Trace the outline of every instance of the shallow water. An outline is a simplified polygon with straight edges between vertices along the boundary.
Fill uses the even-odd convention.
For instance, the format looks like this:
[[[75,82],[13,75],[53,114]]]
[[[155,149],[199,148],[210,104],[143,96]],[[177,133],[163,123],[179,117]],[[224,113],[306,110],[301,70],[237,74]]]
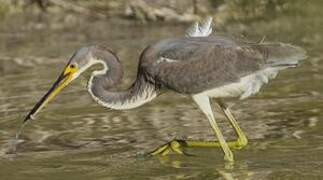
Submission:
[[[207,121],[190,98],[174,93],[168,93],[159,97],[152,102],[140,108],[124,111],[109,111],[94,103],[87,93],[85,85],[90,73],[86,74],[63,91],[34,121],[27,125],[23,133],[15,155],[7,153],[16,131],[26,113],[45,92],[60,72],[73,51],[83,45],[95,43],[105,43],[117,53],[124,65],[126,74],[125,83],[129,85],[135,77],[139,53],[148,44],[164,38],[182,35],[188,25],[164,24],[143,25],[122,20],[99,21],[91,19],[85,20],[74,19],[61,23],[36,21],[29,17],[18,17],[2,22],[0,29],[0,142],[0,179],[158,179],[323,179],[323,80],[323,59],[322,47],[323,43],[322,1],[312,1],[303,5],[304,12],[290,12],[268,20],[255,20],[243,23],[233,22],[214,28],[219,31],[241,34],[254,40],[261,39],[265,35],[267,41],[277,41],[286,42],[303,47],[308,51],[309,57],[299,68],[286,70],[282,73],[256,96],[240,102],[228,101],[242,128],[251,141],[246,148],[234,151],[236,162],[232,164],[224,163],[222,151],[215,149],[187,149],[197,156],[187,157],[172,155],[162,158],[145,158],[140,155],[149,151],[175,137],[202,138],[212,139],[212,133]],[[223,131],[228,139],[234,139],[234,133],[221,114],[216,113]]]

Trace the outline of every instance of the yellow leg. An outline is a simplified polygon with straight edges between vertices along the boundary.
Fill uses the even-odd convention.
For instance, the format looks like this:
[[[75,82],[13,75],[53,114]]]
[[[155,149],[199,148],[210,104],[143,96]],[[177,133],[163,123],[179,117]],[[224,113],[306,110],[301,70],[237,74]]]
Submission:
[[[246,136],[241,129],[238,124],[230,110],[221,100],[218,100],[217,102],[223,112],[228,120],[234,129],[238,137],[238,138],[235,142],[237,150],[238,149],[240,149],[244,147],[248,144],[248,140]]]
[[[196,140],[178,139],[174,139],[169,142],[165,144],[160,146],[149,154],[154,155],[160,155],[164,156],[170,153],[171,152],[173,152],[177,154],[188,155],[192,155],[187,153],[182,149],[185,148],[221,148],[221,144],[217,141],[208,141]],[[241,149],[243,146],[239,140],[235,140],[237,141],[228,141],[227,144],[229,148],[237,149]]]
[[[214,118],[212,110],[209,99],[209,97],[204,95],[196,95],[192,97],[199,107],[207,117],[212,128],[219,141],[220,142],[213,143],[211,144],[216,144],[216,147],[221,147],[224,153],[224,159],[228,161],[233,161],[233,155],[220,130]],[[165,155],[172,151],[179,154],[186,154],[181,149],[181,147],[193,147],[198,144],[201,145],[206,143],[196,141],[192,141],[180,140],[174,140],[158,148],[150,154],[155,155],[159,154],[161,155]]]
[[[222,148],[225,154],[225,159],[229,161],[233,161],[233,155],[230,148],[236,149],[240,149],[247,145],[248,141],[245,135],[240,128],[238,124],[228,107],[223,103],[219,99],[217,102],[220,107],[234,129],[238,137],[238,139],[234,141],[230,141],[226,142],[214,119],[213,114],[210,113],[210,108],[208,99],[204,97],[199,97],[199,99],[194,99],[197,103],[201,109],[207,116],[214,131],[216,136],[218,137],[219,141],[209,141],[187,140],[175,139],[159,147],[150,154],[153,155],[166,155],[172,151],[178,154],[187,154],[181,148],[199,147],[206,148]]]
[[[224,153],[224,159],[228,161],[233,162],[234,160],[233,154],[230,149],[226,141],[225,140],[223,135],[216,121],[215,120],[211,106],[210,101],[208,96],[204,95],[197,95],[193,96],[193,99],[197,104],[202,111],[207,117],[212,128],[215,134]]]

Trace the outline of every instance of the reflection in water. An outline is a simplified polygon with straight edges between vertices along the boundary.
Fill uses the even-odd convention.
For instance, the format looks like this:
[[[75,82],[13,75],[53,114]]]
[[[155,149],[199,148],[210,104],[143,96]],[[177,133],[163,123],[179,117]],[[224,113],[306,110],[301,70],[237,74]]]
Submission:
[[[20,27],[12,26],[14,32],[20,31],[22,37],[12,46],[12,36],[6,36],[10,31],[0,25],[0,38],[1,46],[0,51],[4,57],[0,57],[0,175],[1,179],[29,179],[49,179],[56,177],[63,179],[104,179],[108,177],[119,179],[137,178],[166,179],[295,179],[313,179],[322,177],[323,159],[322,109],[323,89],[323,55],[320,48],[323,44],[321,18],[314,18],[310,11],[321,6],[318,0],[312,5],[308,4],[309,16],[295,18],[289,14],[267,22],[255,21],[237,27],[236,23],[229,24],[221,30],[246,34],[257,39],[265,34],[267,40],[287,42],[305,47],[309,52],[310,59],[301,66],[284,72],[258,95],[242,102],[230,102],[233,111],[250,140],[250,144],[245,149],[234,152],[238,161],[231,165],[224,164],[221,149],[188,149],[189,153],[197,155],[192,157],[174,156],[173,155],[161,158],[135,158],[139,154],[145,153],[173,138],[213,139],[213,135],[207,121],[190,99],[174,93],[165,94],[143,107],[127,111],[108,111],[93,102],[85,90],[86,78],[76,81],[49,105],[38,118],[26,127],[19,143],[16,157],[6,153],[18,126],[29,109],[48,88],[60,71],[73,51],[81,46],[94,42],[105,43],[117,52],[125,68],[126,76],[125,82],[130,84],[134,78],[138,54],[148,44],[162,38],[182,35],[187,26],[152,25],[148,27],[132,24],[101,21],[87,22],[78,28],[29,30],[19,30]],[[221,114],[217,112],[216,117],[222,120],[220,125],[228,139],[234,139],[233,132]],[[303,25],[307,24],[306,33]]]

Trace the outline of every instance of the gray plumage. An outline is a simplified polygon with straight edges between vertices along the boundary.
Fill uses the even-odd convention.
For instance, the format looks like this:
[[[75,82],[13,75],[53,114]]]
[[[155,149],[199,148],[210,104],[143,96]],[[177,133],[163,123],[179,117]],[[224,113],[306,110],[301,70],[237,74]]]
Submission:
[[[191,37],[175,39],[169,39],[161,41],[147,48],[141,57],[139,65],[140,73],[143,71],[151,77],[153,77],[155,81],[160,87],[170,89],[180,93],[191,94],[195,94],[232,83],[240,81],[241,78],[270,67],[289,66],[293,67],[301,60],[305,58],[305,52],[301,49],[297,47],[280,43],[266,43],[260,44],[244,42],[227,37],[218,35],[209,37]],[[164,58],[172,60],[171,62],[165,61],[157,62],[159,58]]]
[[[232,90],[230,88],[219,89],[224,92],[218,95],[209,95],[217,97],[236,97],[245,98],[259,91],[260,87],[270,79],[274,78],[278,71],[290,67],[296,66],[298,62],[306,57],[305,52],[300,48],[291,45],[280,43],[251,43],[224,36],[217,35],[209,37],[188,37],[173,39],[168,39],[160,41],[147,47],[142,53],[139,61],[137,78],[130,88],[124,91],[112,91],[121,81],[123,72],[121,63],[118,59],[111,51],[99,46],[93,46],[86,49],[92,58],[101,60],[107,67],[107,72],[95,73],[90,80],[88,89],[95,100],[105,106],[116,109],[128,109],[136,107],[148,102],[158,95],[161,90],[171,90],[183,94],[192,95],[215,89],[244,81],[239,87]],[[251,77],[244,80],[243,77]]]

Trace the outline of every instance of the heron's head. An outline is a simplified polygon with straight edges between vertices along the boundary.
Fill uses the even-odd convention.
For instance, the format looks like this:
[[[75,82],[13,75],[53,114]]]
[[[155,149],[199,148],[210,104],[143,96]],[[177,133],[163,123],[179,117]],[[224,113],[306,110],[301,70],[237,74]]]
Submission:
[[[77,50],[69,60],[67,64],[64,68],[63,71],[48,91],[32,109],[28,114],[24,120],[24,122],[28,121],[29,119],[33,119],[34,116],[52,100],[60,91],[78,77],[87,69],[98,62],[93,56],[92,53],[95,48],[94,46],[90,46],[88,47],[84,47]]]

